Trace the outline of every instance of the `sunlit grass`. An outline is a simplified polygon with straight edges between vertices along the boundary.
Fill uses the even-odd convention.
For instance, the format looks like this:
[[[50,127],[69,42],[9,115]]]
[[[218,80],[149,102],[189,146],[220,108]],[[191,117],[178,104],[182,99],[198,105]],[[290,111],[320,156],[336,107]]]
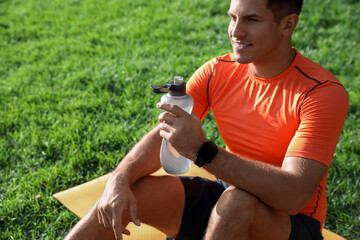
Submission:
[[[195,70],[209,59],[232,51],[227,37],[228,11],[229,1],[191,0],[166,1],[124,0],[120,1],[70,0],[39,1],[7,0],[0,2],[0,232],[0,239],[61,239],[78,219],[50,195],[89,180],[111,171],[138,140],[156,124],[158,112],[154,106],[160,97],[151,94],[149,84],[169,81],[174,75],[181,75],[188,79]],[[349,239],[357,239],[360,235],[360,200],[357,196],[360,191],[360,107],[360,87],[359,38],[360,6],[358,1],[314,0],[306,1],[298,29],[294,34],[294,45],[304,54],[333,72],[343,83],[349,94],[350,104],[348,116],[330,172],[328,192],[329,206],[325,227]],[[208,137],[221,144],[214,121],[206,120],[204,124]]]

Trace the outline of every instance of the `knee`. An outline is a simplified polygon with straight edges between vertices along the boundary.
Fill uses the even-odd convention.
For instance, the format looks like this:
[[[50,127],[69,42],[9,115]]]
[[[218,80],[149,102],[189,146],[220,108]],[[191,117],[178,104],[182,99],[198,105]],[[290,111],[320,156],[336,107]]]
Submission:
[[[260,204],[259,200],[256,197],[249,193],[240,189],[234,188],[230,188],[222,194],[215,207],[214,210],[216,213],[222,220],[227,222],[231,224],[232,222],[238,224],[239,222],[251,224],[256,218],[258,209]]]

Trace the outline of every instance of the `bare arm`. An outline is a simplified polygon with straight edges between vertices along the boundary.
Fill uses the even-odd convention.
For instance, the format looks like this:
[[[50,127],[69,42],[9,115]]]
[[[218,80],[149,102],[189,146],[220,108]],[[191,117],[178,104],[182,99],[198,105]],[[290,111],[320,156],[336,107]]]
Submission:
[[[130,215],[132,220],[136,225],[140,225],[137,212],[136,201],[130,186],[139,179],[152,173],[159,169],[160,167],[159,155],[161,142],[162,139],[159,134],[159,127],[157,126],[140,140],[125,157],[114,171],[108,181],[104,191],[96,206],[97,210],[99,224],[100,224],[107,228],[112,228],[116,239],[121,240],[122,238],[122,234],[131,234],[122,224],[122,215],[124,209],[129,209]]]
[[[296,214],[308,203],[315,192],[321,180],[328,168],[324,165],[315,161],[308,159],[296,157],[286,157],[281,168],[264,163],[245,159],[230,153],[223,149],[221,149],[211,163],[204,166],[205,169],[232,185],[247,191],[258,197],[264,203],[274,208],[290,214]]]
[[[223,149],[219,149],[219,151],[211,163],[203,166],[204,168],[219,178],[235,186],[251,193],[257,197],[263,202],[273,208],[280,210],[289,214],[294,214],[300,211],[311,198],[327,170],[327,166],[312,160],[296,157],[288,157],[284,159],[282,167],[277,167],[264,163],[252,160],[248,160],[228,152]],[[159,116],[161,130],[160,135],[168,140],[178,151],[182,155],[194,161],[196,158],[196,153],[206,140],[199,121],[196,116],[190,115],[173,105],[169,104],[159,103],[158,107],[169,112],[165,112]]]
[[[132,184],[141,178],[148,175],[153,173],[158,170],[161,166],[159,159],[160,148],[162,139],[159,134],[159,126],[157,126],[140,140],[125,157],[114,171],[113,176],[121,179],[125,178],[128,183]]]

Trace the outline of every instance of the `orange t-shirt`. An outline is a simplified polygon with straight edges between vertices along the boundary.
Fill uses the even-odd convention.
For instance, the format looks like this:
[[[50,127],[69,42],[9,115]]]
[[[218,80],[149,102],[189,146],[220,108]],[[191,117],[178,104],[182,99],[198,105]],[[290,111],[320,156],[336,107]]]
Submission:
[[[343,125],[346,117],[348,105],[348,96],[340,82],[328,71],[300,54],[297,50],[297,55],[290,67],[281,74],[271,79],[261,79],[252,74],[247,64],[238,64],[231,53],[209,61],[196,71],[187,84],[187,91],[194,99],[194,112],[202,121],[211,108],[219,130],[228,151],[247,158],[271,164],[281,168],[285,156],[293,156],[311,159],[330,166]],[[326,197],[326,174],[310,202],[302,209],[301,213],[312,217],[322,223],[325,219],[327,202]]]

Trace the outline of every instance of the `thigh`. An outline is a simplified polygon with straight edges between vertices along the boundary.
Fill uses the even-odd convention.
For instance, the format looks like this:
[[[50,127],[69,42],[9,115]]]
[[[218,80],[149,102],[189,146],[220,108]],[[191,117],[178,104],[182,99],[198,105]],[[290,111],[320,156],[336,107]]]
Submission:
[[[264,239],[269,240],[273,239],[280,240],[285,240],[289,239],[291,228],[290,216],[282,212],[272,208],[265,204],[256,197],[250,193],[234,187],[230,187],[222,194],[212,212],[207,230],[205,239]]]
[[[183,185],[179,177],[167,175],[165,176],[148,176],[141,179],[132,185],[133,192],[137,201],[138,214],[141,222],[148,224],[171,236],[175,236],[178,232],[180,228],[185,202],[185,193]],[[124,222],[131,221],[127,211],[124,216]]]

